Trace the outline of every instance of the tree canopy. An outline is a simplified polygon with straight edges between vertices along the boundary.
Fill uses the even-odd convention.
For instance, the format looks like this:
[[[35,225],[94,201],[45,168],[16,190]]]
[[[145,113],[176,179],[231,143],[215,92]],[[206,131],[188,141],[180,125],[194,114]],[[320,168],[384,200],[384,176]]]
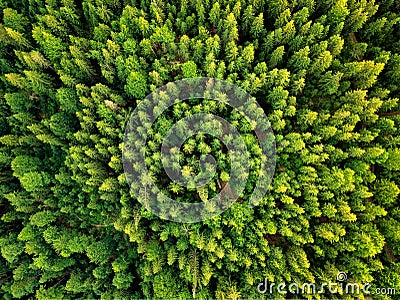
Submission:
[[[62,0],[42,1],[0,0],[0,297],[5,298],[71,299],[194,298],[230,299],[247,298],[286,298],[275,290],[273,294],[260,295],[256,286],[266,278],[271,282],[321,283],[336,280],[337,272],[346,272],[349,282],[371,283],[373,287],[391,287],[400,292],[400,106],[400,7],[398,1],[235,0],[193,1]],[[165,176],[160,148],[167,131],[182,118],[201,113],[212,113],[224,118],[241,133],[249,154],[249,174],[244,191],[233,205],[222,214],[200,223],[182,224],[160,219],[141,205],[144,195],[131,195],[122,164],[122,145],[126,123],[131,113],[148,94],[169,82],[193,77],[212,77],[235,84],[256,98],[271,123],[276,143],[276,169],[270,189],[257,206],[249,207],[249,201],[260,173],[261,152],[252,125],[226,104],[208,99],[188,99],[163,112],[149,130],[145,151],[150,177],[165,194],[185,202],[206,202],[226,186],[231,166],[227,148],[216,138],[207,134],[194,134],[177,151],[179,160],[170,166],[189,178],[200,171],[199,160],[202,155],[212,154],[218,167],[214,177],[203,187],[185,188]],[[306,298],[330,299],[337,296],[327,292],[319,295],[305,294]],[[344,299],[361,299],[365,296],[353,293],[339,295]],[[390,299],[391,295],[373,295],[373,299]],[[163,101],[161,93],[158,102],[161,110]]]

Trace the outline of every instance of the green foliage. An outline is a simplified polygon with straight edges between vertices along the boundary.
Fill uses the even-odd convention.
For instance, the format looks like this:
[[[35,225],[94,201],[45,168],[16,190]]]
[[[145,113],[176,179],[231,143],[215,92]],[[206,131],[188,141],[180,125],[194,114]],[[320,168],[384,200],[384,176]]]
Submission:
[[[197,67],[194,61],[189,61],[182,64],[182,70],[184,79],[185,78],[192,78],[197,77]]]
[[[132,71],[129,75],[126,80],[125,90],[127,94],[137,99],[141,99],[145,97],[146,96],[147,88],[146,77],[142,74],[138,72]]]
[[[400,13],[398,1],[297,0],[243,1],[107,1],[18,1],[0,0],[0,297],[6,299],[55,299],[224,298],[284,298],[279,292],[260,296],[256,288],[266,277],[270,283],[335,281],[338,271],[346,271],[351,281],[372,282],[373,287],[392,287],[400,291],[400,134],[399,100],[400,96]],[[269,191],[256,207],[250,208],[248,203],[259,176],[261,153],[252,125],[233,109],[217,101],[193,99],[174,105],[160,116],[149,131],[146,147],[146,162],[152,178],[163,193],[184,202],[209,202],[229,181],[231,166],[229,154],[222,142],[210,135],[197,134],[187,139],[177,151],[180,160],[171,166],[189,178],[200,172],[199,159],[203,154],[213,155],[217,165],[215,175],[203,187],[185,188],[165,176],[160,148],[167,131],[181,119],[197,113],[212,113],[225,119],[241,133],[249,154],[249,174],[244,191],[237,201],[223,214],[201,223],[183,224],[165,221],[149,213],[130,192],[122,167],[121,152],[125,126],[131,111],[153,90],[175,80],[199,76],[213,77],[236,84],[255,97],[272,124],[277,146],[276,171]],[[366,295],[339,295],[345,299],[367,299]],[[331,299],[332,293],[318,294],[318,299]],[[157,98],[158,109],[163,108],[164,98]],[[206,165],[207,174],[212,173],[211,165]],[[187,132],[190,128],[180,127],[180,132]],[[391,297],[373,295],[382,300]]]

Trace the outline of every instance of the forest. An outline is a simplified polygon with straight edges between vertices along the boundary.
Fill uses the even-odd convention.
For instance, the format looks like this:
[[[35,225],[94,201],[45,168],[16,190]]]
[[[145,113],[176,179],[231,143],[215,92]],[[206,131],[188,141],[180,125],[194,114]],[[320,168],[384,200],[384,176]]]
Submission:
[[[0,0],[0,298],[5,299],[378,299],[400,299],[400,1],[394,0]],[[244,110],[256,115],[269,126],[274,135],[266,138],[274,147],[274,158],[267,173],[263,172],[264,153],[253,124],[235,109],[205,93],[202,99],[190,97],[168,108],[164,106],[167,92],[175,93],[172,82],[206,77],[213,82],[228,82],[255,98],[261,111],[250,105]],[[180,203],[203,204],[213,211],[210,200],[227,187],[230,179],[244,184],[230,207],[198,222],[176,222],[151,210],[146,195],[133,193],[133,188],[146,186],[149,181],[164,195]],[[334,294],[327,290],[322,293],[283,294],[278,291],[260,293],[258,287],[263,282],[304,284],[337,281],[337,273],[346,273],[346,282],[371,284],[370,292],[380,288],[392,288],[397,294],[347,293],[341,290]],[[123,154],[128,120],[137,107],[145,105],[149,94],[157,105],[151,112],[159,117],[148,127],[132,127],[129,142],[147,136],[144,148],[125,152],[128,158],[143,154],[148,174],[136,181],[127,176]],[[243,160],[231,162],[229,145],[218,139],[219,126],[204,126],[204,132],[191,131],[179,121],[197,114],[213,114],[226,121],[242,140]],[[175,161],[165,161],[160,148],[173,127],[186,139],[174,149]],[[186,186],[167,177],[163,166],[168,165],[188,182]],[[191,178],[204,170],[211,174],[203,186],[195,186]],[[250,205],[258,185],[270,187],[255,205]],[[215,170],[206,162],[201,166],[202,158],[215,158]],[[167,210],[170,216],[180,216],[180,210]],[[142,170],[137,164],[130,169]]]

